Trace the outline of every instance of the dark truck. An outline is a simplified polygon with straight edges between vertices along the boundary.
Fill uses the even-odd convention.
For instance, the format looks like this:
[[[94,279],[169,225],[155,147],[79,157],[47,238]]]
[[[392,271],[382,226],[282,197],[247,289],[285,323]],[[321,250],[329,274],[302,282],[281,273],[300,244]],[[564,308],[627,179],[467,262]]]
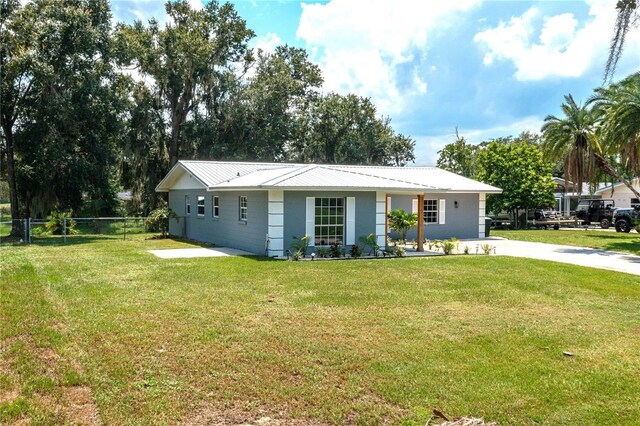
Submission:
[[[640,222],[640,207],[636,207],[634,208],[620,208],[616,209],[614,217],[615,228],[617,232],[623,232],[628,233],[637,226]]]
[[[614,217],[615,213],[615,202],[611,199],[581,199],[576,207],[575,214],[576,218],[580,220],[587,225],[595,223],[599,223],[602,229],[606,229],[615,223]]]

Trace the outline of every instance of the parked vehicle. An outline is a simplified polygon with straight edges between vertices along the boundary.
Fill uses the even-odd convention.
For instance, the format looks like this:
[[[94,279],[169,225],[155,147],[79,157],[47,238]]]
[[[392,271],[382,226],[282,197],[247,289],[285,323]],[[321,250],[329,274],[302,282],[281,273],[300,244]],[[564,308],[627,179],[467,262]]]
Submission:
[[[628,233],[637,226],[640,222],[640,207],[636,207],[634,208],[620,208],[616,209],[614,217],[615,228],[617,232],[623,232]]]
[[[595,223],[599,223],[602,229],[606,229],[616,222],[614,221],[615,207],[615,203],[613,199],[582,199],[579,202],[575,212],[576,217],[587,225]]]

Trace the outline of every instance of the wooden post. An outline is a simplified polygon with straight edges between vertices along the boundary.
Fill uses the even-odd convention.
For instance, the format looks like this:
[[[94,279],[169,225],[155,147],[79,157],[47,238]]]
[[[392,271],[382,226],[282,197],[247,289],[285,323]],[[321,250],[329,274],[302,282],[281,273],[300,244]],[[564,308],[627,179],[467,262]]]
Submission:
[[[424,194],[418,194],[418,214],[417,237],[417,252],[423,252],[424,250],[424,209]]]

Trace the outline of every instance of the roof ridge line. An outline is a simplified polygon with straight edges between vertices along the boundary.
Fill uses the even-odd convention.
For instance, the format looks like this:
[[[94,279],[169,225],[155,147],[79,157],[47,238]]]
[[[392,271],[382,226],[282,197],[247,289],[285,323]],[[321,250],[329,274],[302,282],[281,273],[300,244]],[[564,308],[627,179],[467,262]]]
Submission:
[[[364,173],[347,170],[338,170],[346,173],[350,173],[364,176],[377,178],[387,180],[408,184],[415,185],[421,187],[429,188],[434,189],[452,189],[450,188],[438,188],[434,186],[426,185],[426,186],[420,183],[404,180],[393,178]],[[319,166],[322,167],[332,168],[335,167],[351,167],[349,166],[342,166],[338,165],[334,166],[328,165],[330,166]],[[376,167],[374,166],[370,166],[371,168]],[[387,168],[392,168],[391,166]]]
[[[318,165],[312,164],[306,164],[308,165],[303,165],[296,167],[292,170],[282,175],[268,180],[258,186],[274,186],[308,171],[318,167]]]

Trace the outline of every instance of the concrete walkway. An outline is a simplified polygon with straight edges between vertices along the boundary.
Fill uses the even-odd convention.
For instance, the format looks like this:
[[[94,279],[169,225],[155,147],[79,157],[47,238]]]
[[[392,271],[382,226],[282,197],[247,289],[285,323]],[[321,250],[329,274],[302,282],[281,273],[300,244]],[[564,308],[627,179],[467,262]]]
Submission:
[[[468,245],[473,253],[476,249],[476,245],[490,244],[495,247],[495,255],[500,255],[540,259],[576,265],[623,272],[640,276],[640,256],[618,252],[570,246],[541,243],[510,240],[498,237],[491,237],[486,239],[470,240],[463,240],[460,246]]]
[[[213,257],[238,256],[255,256],[255,254],[236,249],[221,247],[215,248],[189,248],[175,249],[153,250],[148,250],[148,252],[153,254],[158,257],[165,259],[186,258]]]

